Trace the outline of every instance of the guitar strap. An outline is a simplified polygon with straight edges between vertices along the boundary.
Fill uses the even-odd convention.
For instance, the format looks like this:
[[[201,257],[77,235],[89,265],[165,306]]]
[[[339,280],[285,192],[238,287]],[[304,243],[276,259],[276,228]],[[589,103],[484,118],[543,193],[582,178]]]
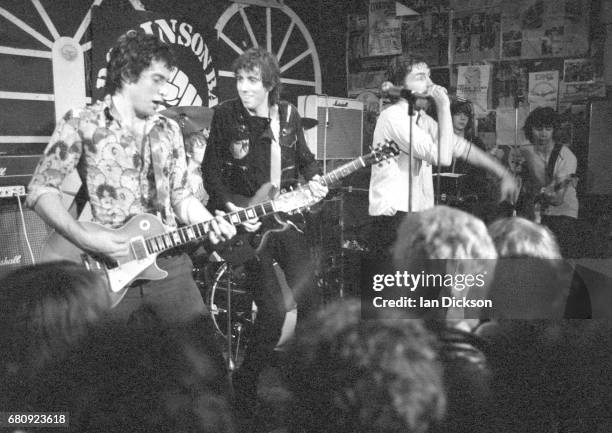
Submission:
[[[547,164],[545,175],[546,181],[546,186],[552,182],[554,174],[554,168],[562,147],[564,145],[557,143],[555,143]]]
[[[272,132],[272,136],[270,152],[270,182],[278,188],[280,189],[281,179],[281,158],[280,135],[280,120],[279,105],[275,105],[274,107],[271,107],[270,118],[270,128]]]

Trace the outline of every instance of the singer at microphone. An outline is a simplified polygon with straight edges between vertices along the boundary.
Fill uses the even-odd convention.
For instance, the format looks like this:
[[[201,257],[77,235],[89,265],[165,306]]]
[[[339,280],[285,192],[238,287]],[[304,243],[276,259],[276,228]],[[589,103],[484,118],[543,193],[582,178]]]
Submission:
[[[426,98],[430,96],[429,92],[433,89],[435,85],[432,85],[428,87],[425,93],[415,92],[411,90],[401,86],[397,86],[393,85],[390,81],[384,81],[381,86],[381,90],[382,94],[387,96],[394,97],[401,97],[407,99],[413,97],[421,97]],[[436,86],[437,87],[447,94],[447,89],[441,86]]]
[[[394,97],[400,97],[406,99],[410,99],[413,95],[412,91],[403,87],[398,86],[394,86],[390,81],[384,81],[381,86],[381,90],[382,94],[387,96]]]

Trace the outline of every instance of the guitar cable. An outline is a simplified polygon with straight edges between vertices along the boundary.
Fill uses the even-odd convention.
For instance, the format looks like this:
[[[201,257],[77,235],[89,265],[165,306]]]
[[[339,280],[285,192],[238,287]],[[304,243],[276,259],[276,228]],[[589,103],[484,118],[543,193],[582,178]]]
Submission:
[[[37,264],[32,250],[27,231],[25,219],[21,201],[19,194],[15,193],[14,196],[16,199],[18,204],[20,217],[21,220],[23,233],[31,260],[33,265]]]

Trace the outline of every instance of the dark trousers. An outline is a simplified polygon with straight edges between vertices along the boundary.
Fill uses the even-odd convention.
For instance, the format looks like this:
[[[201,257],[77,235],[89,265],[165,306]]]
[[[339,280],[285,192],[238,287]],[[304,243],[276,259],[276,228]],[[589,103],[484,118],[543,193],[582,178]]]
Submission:
[[[367,252],[362,263],[362,278],[361,283],[362,289],[361,293],[365,293],[364,289],[371,287],[373,275],[378,274],[388,274],[393,273],[392,253],[391,248],[395,241],[397,236],[397,230],[407,214],[406,212],[398,212],[392,216],[377,216],[371,217],[367,235]]]
[[[186,323],[203,316],[208,316],[208,310],[204,303],[202,296],[192,276],[193,265],[191,260],[187,254],[183,253],[158,258],[157,263],[160,268],[168,272],[166,279],[148,281],[135,284],[129,288],[125,296],[117,306],[111,310],[107,318],[111,322],[127,324],[138,324],[143,321],[152,320],[159,320],[166,324],[173,324]],[[212,325],[209,332],[213,332]]]
[[[563,258],[580,257],[579,251],[581,234],[580,234],[578,229],[579,227],[577,219],[568,216],[546,215],[541,216],[541,223],[549,228],[550,230],[555,236],[560,247]]]
[[[314,280],[315,267],[306,238],[303,234],[289,227],[285,232],[271,233],[263,250],[258,257],[245,264],[250,286],[254,291],[254,299],[258,309],[256,321],[248,340],[248,346],[244,361],[233,377],[236,396],[235,405],[237,415],[245,425],[245,431],[254,431],[251,426],[257,402],[257,381],[260,374],[273,360],[275,347],[281,334],[281,328],[287,311],[292,308],[293,300],[297,304],[298,320],[314,312],[320,303],[320,297]],[[289,297],[278,281],[278,271],[273,268],[278,265],[284,274],[288,286],[291,292]]]

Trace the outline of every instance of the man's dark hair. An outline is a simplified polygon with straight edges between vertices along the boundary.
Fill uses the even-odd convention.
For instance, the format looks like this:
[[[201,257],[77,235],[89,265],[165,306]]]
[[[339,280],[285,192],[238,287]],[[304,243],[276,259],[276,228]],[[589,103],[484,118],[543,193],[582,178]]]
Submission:
[[[264,49],[258,47],[256,48],[251,48],[246,51],[235,60],[232,65],[232,70],[236,75],[240,70],[249,71],[253,71],[257,69],[260,71],[263,86],[270,91],[268,104],[273,105],[279,102],[280,96],[280,69],[276,57]]]
[[[468,123],[467,123],[464,131],[464,135],[468,140],[474,136],[474,112],[473,105],[471,101],[465,99],[461,99],[457,98],[452,102],[450,107],[451,115],[454,116],[458,114],[464,114],[468,119]]]
[[[527,139],[533,144],[534,138],[532,132],[534,127],[553,127],[553,137],[555,137],[560,125],[560,119],[558,114],[552,107],[538,107],[531,112],[528,116],[523,127],[523,130]]]
[[[140,30],[130,30],[118,38],[116,45],[111,50],[110,57],[107,67],[107,76],[105,89],[106,94],[113,94],[118,90],[122,88],[124,81],[133,82],[137,81],[142,71],[149,67],[154,60],[160,61],[166,63],[167,67],[171,69],[176,65],[174,56],[169,46],[153,35],[147,34]]]

